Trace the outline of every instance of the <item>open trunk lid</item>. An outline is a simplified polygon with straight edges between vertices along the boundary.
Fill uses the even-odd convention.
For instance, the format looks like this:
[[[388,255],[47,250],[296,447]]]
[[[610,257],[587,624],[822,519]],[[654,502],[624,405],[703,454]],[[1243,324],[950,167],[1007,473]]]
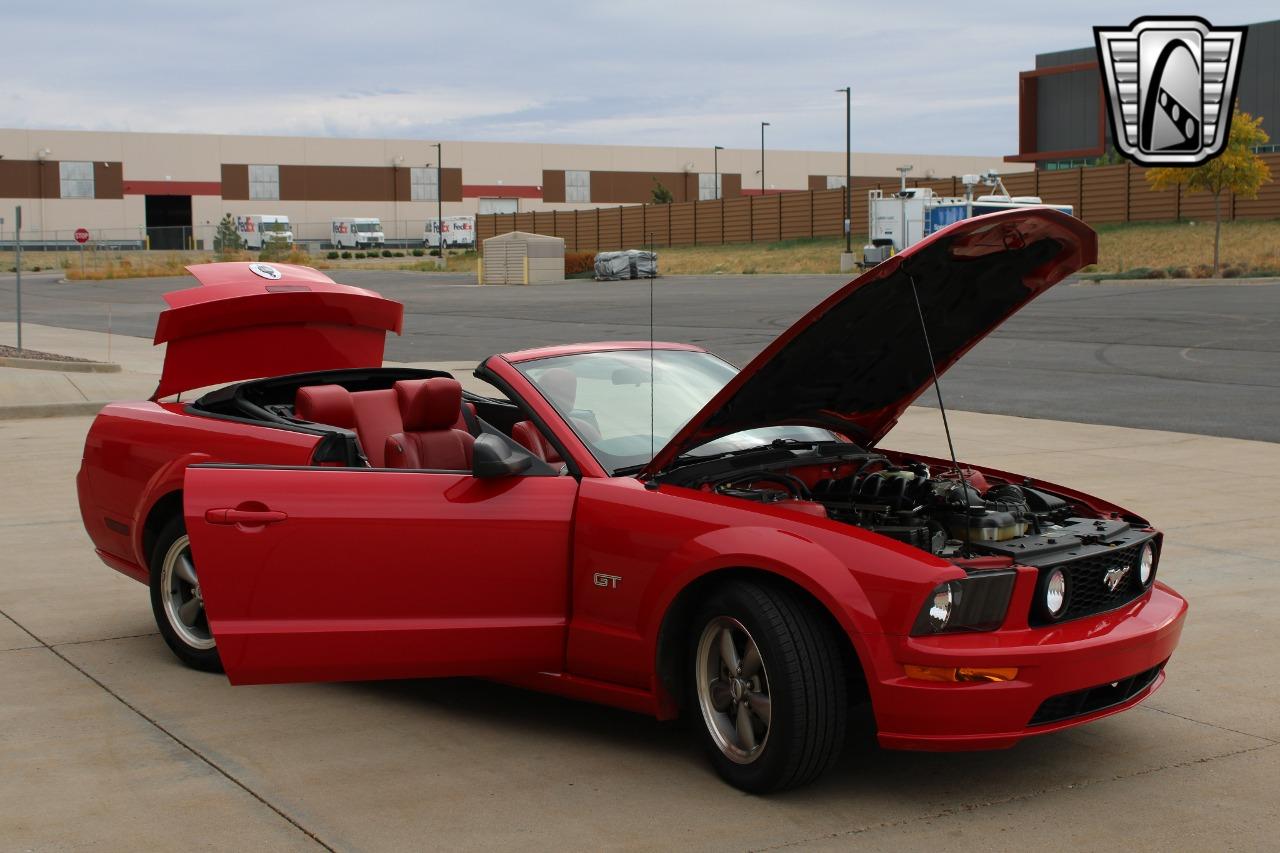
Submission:
[[[962,220],[938,232],[854,279],[805,315],[760,353],[663,447],[639,476],[648,477],[668,469],[678,456],[716,438],[752,428],[784,424],[798,424],[832,428],[869,447],[879,441],[932,380],[935,364],[939,376],[1010,316],[1045,290],[1084,266],[1097,261],[1097,236],[1084,222],[1050,208],[1023,208]],[[921,329],[921,312],[927,328],[933,363]]]
[[[299,265],[234,262],[187,266],[200,285],[163,295],[170,307],[159,315],[154,344],[167,344],[161,380],[151,400],[214,384],[307,371],[381,366],[386,332],[402,332],[403,305],[365,289],[337,283],[317,270]]]

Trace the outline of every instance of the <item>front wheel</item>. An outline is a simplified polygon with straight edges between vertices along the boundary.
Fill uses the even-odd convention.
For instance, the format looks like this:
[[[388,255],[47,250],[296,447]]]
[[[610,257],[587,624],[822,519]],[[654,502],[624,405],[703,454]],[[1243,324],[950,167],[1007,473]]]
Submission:
[[[847,716],[847,675],[842,671],[841,656],[835,637],[811,606],[788,591],[745,582],[724,586],[710,597],[694,622],[690,684],[702,721],[701,734],[714,768],[729,783],[747,792],[764,793],[794,787],[812,781],[835,762],[843,745]]]
[[[151,555],[151,600],[153,612],[160,632],[166,643],[176,656],[189,667],[204,671],[219,672],[223,669],[213,636],[210,630],[188,537],[182,518],[174,518],[162,529]]]

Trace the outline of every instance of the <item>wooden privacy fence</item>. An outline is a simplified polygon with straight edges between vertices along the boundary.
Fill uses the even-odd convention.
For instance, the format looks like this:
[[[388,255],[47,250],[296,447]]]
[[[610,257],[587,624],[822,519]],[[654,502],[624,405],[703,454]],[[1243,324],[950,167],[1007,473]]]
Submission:
[[[658,246],[706,245],[841,236],[844,210],[843,189],[791,192],[659,205],[652,204],[478,215],[476,219],[477,241],[513,230],[562,237],[568,251],[605,251]],[[1147,186],[1145,170],[1127,163],[1122,165],[1020,173],[1001,177],[1012,196],[1039,196],[1047,203],[1073,205],[1076,215],[1091,224],[1213,219],[1213,197],[1206,193],[1190,194],[1180,188],[1156,192]],[[1280,183],[1279,179],[1262,187],[1257,199],[1222,198],[1225,219],[1280,219]],[[852,225],[855,235],[866,234],[869,190],[877,188],[890,195],[900,186],[895,177],[853,187]],[[908,180],[911,186],[927,187],[944,196],[964,195],[959,177],[929,180]],[[1261,155],[1280,179],[1279,153]]]

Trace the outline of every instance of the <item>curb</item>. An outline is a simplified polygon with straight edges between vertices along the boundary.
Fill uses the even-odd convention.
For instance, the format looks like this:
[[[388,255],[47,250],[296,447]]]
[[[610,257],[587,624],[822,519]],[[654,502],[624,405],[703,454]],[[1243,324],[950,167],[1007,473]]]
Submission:
[[[31,404],[0,405],[0,421],[7,420],[96,415],[104,406],[108,405],[108,401],[80,401],[76,402]]]
[[[32,359],[17,357],[0,357],[0,367],[41,370],[59,372],[102,373],[118,373],[122,371],[121,365],[117,363],[84,361],[66,361],[47,359]]]

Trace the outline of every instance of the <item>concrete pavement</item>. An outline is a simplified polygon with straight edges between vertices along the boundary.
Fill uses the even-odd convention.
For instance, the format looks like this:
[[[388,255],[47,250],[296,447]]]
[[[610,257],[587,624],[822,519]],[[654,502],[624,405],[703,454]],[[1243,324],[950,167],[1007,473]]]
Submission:
[[[961,459],[1033,474],[1099,494],[1146,515],[1167,531],[1160,577],[1191,599],[1192,612],[1163,690],[1136,710],[1074,730],[1033,739],[1008,752],[952,754],[889,753],[856,736],[840,766],[815,786],[769,798],[748,797],[718,782],[681,729],[626,713],[468,680],[230,688],[224,678],[183,669],[155,634],[145,588],[97,563],[79,523],[73,480],[89,418],[0,421],[0,466],[9,494],[21,490],[0,525],[0,849],[142,849],[176,844],[196,849],[691,849],[1058,850],[1273,849],[1277,815],[1274,781],[1280,773],[1280,716],[1275,713],[1274,684],[1280,673],[1274,602],[1280,597],[1280,573],[1273,545],[1280,446],[1258,442],[957,412],[951,423]],[[885,446],[945,455],[936,412],[912,408]]]

